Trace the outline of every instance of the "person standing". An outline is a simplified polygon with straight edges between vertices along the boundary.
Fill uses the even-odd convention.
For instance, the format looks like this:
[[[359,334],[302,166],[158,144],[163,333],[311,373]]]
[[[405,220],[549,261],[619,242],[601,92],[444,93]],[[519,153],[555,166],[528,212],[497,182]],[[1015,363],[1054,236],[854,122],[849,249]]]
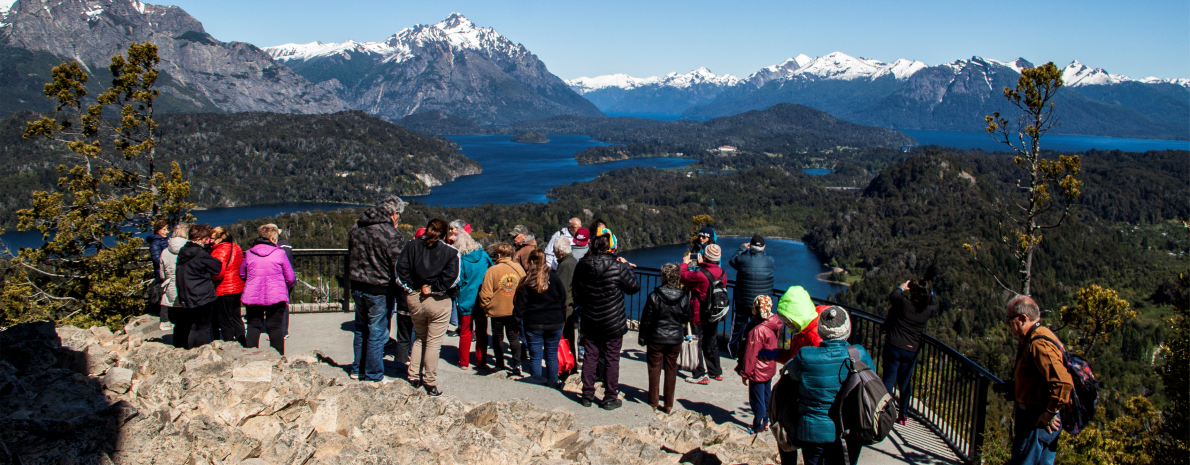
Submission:
[[[818,331],[818,321],[820,313],[829,306],[815,306],[808,292],[800,286],[791,286],[783,295],[778,304],[777,316],[785,326],[789,327],[795,333],[790,342],[790,357],[796,356],[799,350],[804,347],[818,347],[822,341]]]
[[[530,376],[530,381],[552,387],[557,386],[559,374],[558,365],[558,347],[566,317],[566,289],[557,273],[549,268],[544,252],[535,250],[529,256],[530,265],[516,292],[514,303],[514,315],[522,323],[529,354],[527,370]],[[542,363],[544,359],[546,372],[542,374]]]
[[[163,293],[162,261],[161,260],[162,253],[168,248],[170,230],[168,220],[163,218],[156,220],[153,224],[153,230],[146,239],[150,252],[150,257],[153,263],[154,278],[149,287],[146,305],[146,314],[159,316],[159,329],[163,331],[171,331],[172,327],[169,322],[168,307],[161,304]]]
[[[352,377],[361,381],[385,382],[383,362],[384,346],[388,339],[390,311],[399,291],[394,271],[404,243],[403,237],[396,227],[399,220],[400,210],[393,204],[383,203],[379,206],[364,210],[349,234],[348,247],[349,251],[347,271],[351,284],[351,292],[355,307],[355,319],[353,327],[353,350]]]
[[[697,384],[709,384],[711,379],[722,381],[722,377],[717,336],[718,332],[718,321],[712,321],[709,309],[713,281],[726,279],[725,272],[719,265],[721,250],[717,244],[709,244],[698,257],[698,263],[693,266],[689,256],[684,257],[680,275],[682,285],[692,290],[691,332],[698,338],[702,356],[699,366],[685,382]]]
[[[463,232],[470,234],[470,228],[468,223],[461,219],[455,219],[448,224],[449,229],[445,241],[449,244],[458,248],[455,243],[456,238],[458,233]],[[446,337],[459,337],[461,328],[460,325],[460,315],[457,299],[452,299],[452,310],[449,325],[455,329],[448,329],[446,333]],[[459,365],[465,368],[466,365]]]
[[[681,288],[679,265],[672,263],[667,263],[661,267],[661,276],[663,284],[650,293],[640,317],[639,336],[638,344],[646,347],[647,364],[649,380],[648,397],[649,404],[653,409],[667,414],[671,412],[675,401],[674,395],[677,371],[677,361],[684,338],[684,326],[691,318],[691,303],[690,294]],[[661,381],[661,375],[664,368],[664,406],[660,407],[659,400]]]
[[[274,224],[265,224],[258,228],[258,236],[239,267],[238,274],[245,282],[242,301],[246,308],[248,323],[244,347],[255,348],[259,347],[260,334],[267,329],[270,346],[283,356],[285,340],[283,324],[286,309],[289,299],[289,290],[295,281],[295,276],[290,262],[283,250],[277,245],[279,230]]]
[[[442,393],[437,386],[437,372],[441,343],[448,325],[451,309],[450,295],[457,295],[460,272],[460,252],[445,241],[448,230],[448,224],[440,219],[432,219],[427,225],[424,237],[410,242],[400,256],[396,268],[398,282],[407,293],[406,298],[416,337],[408,369],[408,378],[414,386],[423,386],[429,396],[438,396]]]
[[[883,362],[883,382],[886,389],[891,395],[897,387],[899,403],[899,424],[906,425],[906,414],[910,397],[908,387],[921,341],[922,334],[929,319],[938,312],[939,305],[929,289],[928,282],[924,280],[908,281],[893,290],[889,297],[890,307],[884,326],[886,333]]]
[[[234,341],[239,342],[242,347],[245,343],[245,329],[244,320],[241,313],[241,301],[245,283],[240,276],[239,271],[244,258],[244,253],[240,246],[234,242],[232,235],[222,227],[216,227],[211,234],[215,245],[210,254],[221,262],[221,270],[215,278],[217,298],[214,304],[214,317],[221,339],[228,342]]]
[[[584,359],[582,372],[583,388],[580,403],[585,407],[591,406],[594,398],[598,366],[601,360],[605,364],[604,383],[604,395],[601,407],[606,410],[613,410],[623,405],[618,396],[619,363],[623,336],[627,331],[627,317],[623,300],[625,294],[635,294],[640,288],[631,264],[611,252],[613,236],[609,233],[596,236],[591,245],[591,251],[575,266],[573,298],[581,314],[581,330],[583,335]]]
[[[558,258],[555,253],[555,246],[559,241],[569,242],[573,245],[574,236],[582,226],[582,221],[576,217],[570,219],[567,227],[563,228],[552,235],[546,246],[545,252],[547,259],[547,264],[555,271],[558,267]]]
[[[590,231],[586,228],[580,228],[575,232],[571,248],[571,253],[574,257],[576,261],[582,259],[589,250],[589,243],[591,236]]]
[[[477,305],[478,295],[486,273],[493,263],[490,257],[476,241],[465,231],[459,229],[454,232],[453,246],[457,248],[461,257],[460,278],[458,287],[459,291],[455,301],[459,316],[459,340],[458,344],[459,362],[459,367],[468,368],[470,364],[470,356],[473,332],[473,316],[483,311]],[[484,346],[480,345],[476,347],[477,362],[483,362]],[[480,331],[486,333],[486,318]],[[482,343],[486,344],[486,336]]]
[[[534,235],[530,234],[525,234],[522,241],[519,243],[518,248],[514,255],[513,260],[522,266],[523,269],[527,269],[529,265],[529,254],[537,249],[537,243]]]
[[[179,342],[183,342],[188,350],[211,342],[213,304],[217,298],[215,282],[211,279],[221,272],[221,262],[209,254],[204,247],[210,244],[213,230],[209,225],[200,224],[192,227],[189,233],[189,241],[179,250],[177,259],[178,299],[187,315],[184,323],[175,325],[174,332],[175,346]]]
[[[787,366],[790,380],[799,385],[799,395],[796,419],[796,438],[802,445],[803,462],[807,465],[815,465],[840,463],[843,453],[836,424],[829,414],[829,410],[848,374],[844,364],[850,358],[847,340],[850,336],[851,326],[848,313],[840,307],[833,306],[824,310],[820,316],[818,330],[823,342],[817,347],[803,347]],[[862,447],[858,442],[848,442],[848,455],[851,465],[857,464]],[[863,347],[855,345],[861,361],[871,367],[873,363],[870,356]]]
[[[485,274],[478,296],[478,302],[485,316],[484,321],[474,320],[477,333],[477,349],[483,347],[487,340],[487,334],[482,330],[490,320],[492,333],[491,345],[493,352],[495,370],[505,370],[505,363],[503,353],[503,337],[507,334],[514,366],[513,375],[520,375],[519,361],[521,354],[519,327],[513,315],[516,289],[525,275],[524,269],[511,259],[514,247],[506,242],[493,245],[492,257],[497,261]],[[477,369],[487,371],[488,367],[481,352],[477,362]]]
[[[694,239],[690,249],[690,253],[697,254],[702,254],[709,245],[717,244],[717,235],[714,229],[709,226],[703,226]]]
[[[182,305],[178,300],[177,257],[181,250],[189,241],[188,239],[190,224],[182,223],[175,226],[172,236],[169,240],[167,248],[161,253],[161,265],[160,276],[162,280],[162,296],[160,302],[162,308],[162,314],[168,317],[171,324],[170,329],[174,335],[172,344],[177,348],[186,348],[187,341],[179,337],[178,325],[183,324],[187,325],[187,335],[191,324],[186,312],[181,311]]]
[[[571,354],[577,359],[577,346],[575,336],[575,328],[578,317],[574,310],[572,289],[574,272],[578,262],[577,258],[573,256],[572,247],[570,241],[558,241],[554,246],[555,257],[558,259],[557,274],[566,290],[566,318],[563,330],[563,336],[568,342]]]
[[[1033,299],[1027,296],[1017,296],[1007,304],[1005,321],[1011,333],[1020,340],[1015,364],[1013,380],[1007,381],[1013,385],[1012,397],[1015,402],[1013,414],[1013,436],[1010,465],[1054,464],[1059,438],[1062,428],[1060,410],[1069,403],[1074,381],[1065,367],[1063,347],[1057,336],[1040,322],[1040,308]]]
[[[293,248],[291,244],[281,236],[282,232],[276,224],[268,223],[273,227],[278,227],[278,235],[276,245],[283,250],[296,276],[296,262],[294,259]],[[289,318],[290,314],[288,302],[283,310],[282,325],[282,331],[283,337],[288,338],[289,334]],[[289,290],[292,291],[293,284],[290,284]]]
[[[741,351],[741,341],[744,337],[745,328],[752,318],[751,312],[754,299],[760,295],[771,295],[773,290],[775,265],[774,259],[765,253],[766,242],[762,236],[754,235],[748,243],[742,244],[729,261],[729,265],[736,271],[733,308],[740,311],[732,311],[732,330],[728,344],[728,353],[733,358],[738,358]]]
[[[771,395],[771,381],[777,370],[776,352],[778,348],[778,335],[782,327],[780,319],[772,313],[772,300],[768,295],[756,295],[751,307],[757,323],[751,326],[742,344],[741,356],[736,368],[745,385],[749,386],[749,404],[753,412],[753,425],[749,433],[754,434],[766,431],[769,423],[768,406]]]

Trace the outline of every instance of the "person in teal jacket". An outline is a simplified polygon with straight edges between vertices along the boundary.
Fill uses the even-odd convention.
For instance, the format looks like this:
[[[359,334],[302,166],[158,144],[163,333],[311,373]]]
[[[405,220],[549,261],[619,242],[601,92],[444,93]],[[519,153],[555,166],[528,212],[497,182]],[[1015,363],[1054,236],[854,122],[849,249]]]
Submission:
[[[849,372],[843,363],[848,359],[847,343],[851,330],[850,317],[841,307],[833,306],[823,310],[819,318],[818,330],[823,342],[817,347],[803,347],[789,364],[789,376],[800,385],[796,422],[796,439],[802,443],[803,462],[807,465],[830,465],[842,462],[842,452],[835,423],[829,416],[828,412]],[[849,444],[848,453],[851,465],[856,465],[862,446]],[[870,367],[875,366],[868,352],[862,346],[856,346],[863,362]]]
[[[462,229],[458,229],[455,233],[453,246],[458,249],[461,257],[460,264],[460,280],[458,286],[458,294],[455,299],[459,317],[459,341],[458,345],[459,363],[460,368],[468,368],[470,364],[470,356],[473,331],[471,313],[476,304],[477,296],[488,268],[492,266],[493,262],[487,253],[470,235]],[[478,331],[486,331],[486,328],[473,328]],[[481,346],[476,346],[480,352],[486,349]],[[483,360],[480,354],[479,362]]]

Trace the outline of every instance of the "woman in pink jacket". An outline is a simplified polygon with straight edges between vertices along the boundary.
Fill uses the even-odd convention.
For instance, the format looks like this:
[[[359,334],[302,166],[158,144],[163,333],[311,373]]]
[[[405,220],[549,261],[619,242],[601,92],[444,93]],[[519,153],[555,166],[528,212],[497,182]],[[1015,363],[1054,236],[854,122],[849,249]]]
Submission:
[[[270,344],[278,353],[284,354],[284,340],[283,317],[288,304],[289,290],[295,282],[295,275],[284,250],[276,245],[280,230],[275,225],[268,224],[258,227],[259,237],[247,253],[240,267],[239,275],[245,280],[242,302],[245,306],[248,322],[246,348],[258,348],[260,334],[266,326]]]

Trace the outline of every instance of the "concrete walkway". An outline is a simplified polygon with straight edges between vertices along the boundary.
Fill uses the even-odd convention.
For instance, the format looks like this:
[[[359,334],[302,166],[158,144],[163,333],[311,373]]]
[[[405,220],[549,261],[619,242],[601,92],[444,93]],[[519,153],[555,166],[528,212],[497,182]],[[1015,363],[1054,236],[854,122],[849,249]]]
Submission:
[[[438,386],[444,394],[470,402],[524,398],[546,408],[560,408],[573,412],[577,428],[620,423],[632,428],[647,425],[655,416],[647,402],[648,382],[644,348],[636,344],[636,332],[625,335],[620,374],[620,387],[624,400],[623,408],[607,412],[595,406],[586,409],[578,403],[578,394],[505,378],[503,373],[485,376],[471,369],[465,370],[458,367],[457,338],[447,337],[442,348],[442,358],[438,368]],[[286,342],[286,353],[299,354],[317,350],[325,356],[327,363],[337,365],[341,369],[328,369],[327,375],[346,378],[353,358],[352,345],[353,316],[345,313],[318,313],[314,314],[292,314],[291,319],[291,336]],[[720,423],[733,424],[745,431],[751,426],[752,416],[748,404],[748,389],[733,371],[736,361],[724,358],[721,363],[725,372],[724,380],[706,385],[697,385],[683,382],[680,374],[675,393],[677,406],[707,415]],[[955,464],[960,463],[948,447],[923,425],[910,420],[908,425],[896,427],[888,440],[867,449],[861,456],[860,464]],[[392,356],[386,356],[386,375],[405,379],[404,365],[391,361]],[[268,344],[262,335],[261,346]]]

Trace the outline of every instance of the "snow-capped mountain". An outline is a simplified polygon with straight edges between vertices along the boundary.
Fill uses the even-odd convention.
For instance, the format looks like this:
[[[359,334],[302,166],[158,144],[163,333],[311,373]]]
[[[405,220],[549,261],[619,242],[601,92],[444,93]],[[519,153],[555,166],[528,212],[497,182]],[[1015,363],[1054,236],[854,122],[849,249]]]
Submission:
[[[898,128],[967,131],[982,131],[984,114],[1006,110],[1002,89],[1015,86],[1022,71],[1035,66],[1023,58],[1007,61],[976,57],[931,66],[919,61],[899,59],[889,63],[836,52],[815,58],[802,54],[759,70],[734,84],[685,88],[668,84],[664,78],[635,78],[621,74],[571,80],[567,83],[604,111],[613,114],[676,117],[707,119],[763,109],[778,103],[796,103],[819,109],[852,122]],[[1140,137],[1187,138],[1190,120],[1190,79],[1134,79],[1087,67],[1076,61],[1062,70],[1067,89],[1060,93],[1063,123],[1060,132]]]
[[[514,43],[491,28],[478,27],[461,14],[453,13],[443,21],[432,25],[418,25],[403,29],[381,42],[362,42],[287,44],[264,48],[270,56],[323,87],[333,90],[355,108],[395,120],[420,111],[436,110],[464,117],[486,124],[498,124],[557,115],[602,115],[596,107],[573,92],[562,80],[551,74],[543,63],[523,45]]]
[[[33,54],[14,55],[15,59],[4,64],[12,70],[0,85],[0,93],[18,103],[5,109],[41,109],[48,99],[34,97],[29,91],[30,84],[38,87],[46,81],[47,63],[57,64],[65,60],[78,60],[91,71],[108,67],[112,55],[123,53],[130,42],[151,42],[158,46],[162,76],[156,85],[164,93],[158,101],[162,110],[187,111],[265,111],[309,113],[323,113],[348,109],[344,102],[278,63],[253,45],[235,42],[221,42],[206,33],[201,23],[178,7],[152,5],[135,0],[0,0],[0,44],[27,50]]]
[[[612,87],[628,90],[648,86],[663,86],[679,88],[688,88],[698,85],[710,85],[728,87],[738,85],[744,82],[739,78],[729,74],[718,76],[706,68],[702,67],[684,74],[672,72],[663,77],[656,77],[637,78],[624,74],[617,74],[592,77],[582,77],[565,81],[572,89],[581,94]]]

